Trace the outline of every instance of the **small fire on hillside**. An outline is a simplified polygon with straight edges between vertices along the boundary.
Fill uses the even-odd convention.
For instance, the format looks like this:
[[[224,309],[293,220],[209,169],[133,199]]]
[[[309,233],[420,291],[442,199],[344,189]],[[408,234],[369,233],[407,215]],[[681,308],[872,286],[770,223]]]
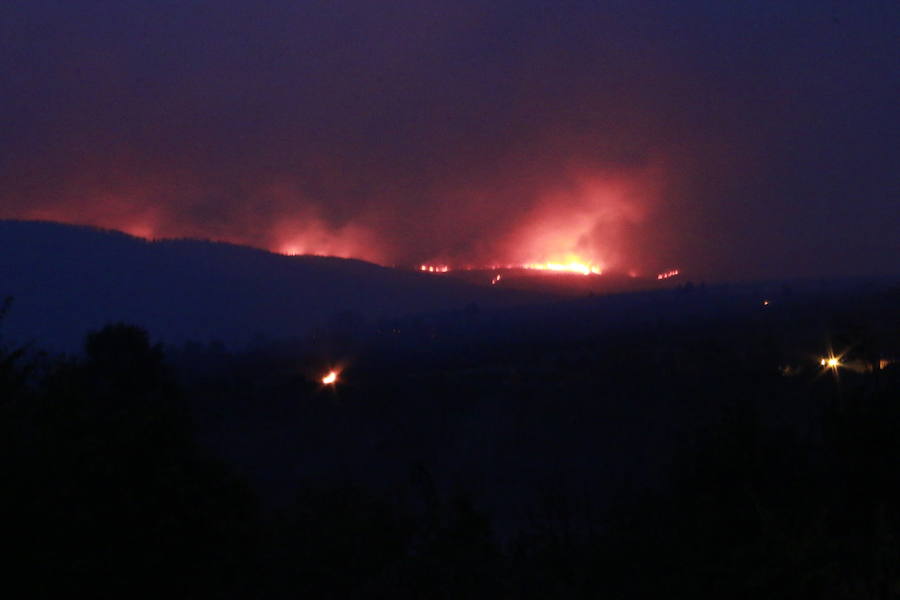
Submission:
[[[657,280],[663,280],[671,278],[679,275],[679,269],[673,269],[663,273],[659,273],[657,276]]]
[[[606,269],[600,265],[584,260],[573,259],[565,262],[525,263],[493,263],[485,265],[451,265],[441,262],[419,264],[414,267],[416,271],[434,276],[449,277],[477,284],[513,289],[546,292],[565,295],[575,295],[595,293],[609,293],[653,288],[659,285],[668,285],[673,277],[680,275],[681,271],[675,268],[655,275],[643,276],[635,270],[619,271],[614,268]]]

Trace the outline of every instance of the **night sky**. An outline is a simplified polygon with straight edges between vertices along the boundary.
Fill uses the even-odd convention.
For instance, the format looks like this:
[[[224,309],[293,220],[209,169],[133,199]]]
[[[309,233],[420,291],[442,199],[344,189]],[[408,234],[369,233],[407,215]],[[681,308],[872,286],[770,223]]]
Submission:
[[[198,237],[253,245],[277,251],[359,257],[389,265],[439,263],[460,266],[559,260],[572,255],[607,268],[649,274],[675,267],[696,278],[739,279],[762,277],[897,274],[900,260],[900,5],[895,0],[734,2],[681,0],[666,2],[468,1],[4,0],[0,7],[0,218],[45,219],[115,228],[146,237]]]

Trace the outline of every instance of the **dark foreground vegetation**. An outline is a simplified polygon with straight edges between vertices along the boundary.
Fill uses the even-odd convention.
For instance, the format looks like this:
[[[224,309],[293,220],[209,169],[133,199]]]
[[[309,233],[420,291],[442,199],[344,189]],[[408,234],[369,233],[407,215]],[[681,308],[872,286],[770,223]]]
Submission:
[[[114,324],[87,336],[83,355],[51,358],[27,349],[5,348],[0,355],[0,462],[4,586],[18,597],[57,597],[77,591],[99,597],[244,598],[900,598],[900,371],[897,364],[900,295],[895,287],[800,300],[783,298],[786,308],[596,331],[576,324],[562,336],[543,331],[525,337],[482,335],[496,324],[474,307],[440,322],[403,321],[382,324],[373,339],[353,340],[353,317],[311,343],[262,343],[252,350],[231,353],[219,344],[155,347],[141,328]],[[337,386],[321,386],[318,376],[337,363],[344,368]],[[840,353],[842,366],[830,370],[817,364],[823,353]]]

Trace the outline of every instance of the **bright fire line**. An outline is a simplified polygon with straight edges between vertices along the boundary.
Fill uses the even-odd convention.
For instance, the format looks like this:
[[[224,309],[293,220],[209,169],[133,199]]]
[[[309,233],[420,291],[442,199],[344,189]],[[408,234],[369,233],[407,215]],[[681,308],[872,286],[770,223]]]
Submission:
[[[584,275],[597,274],[602,274],[602,269],[600,266],[573,261],[566,263],[557,263],[553,262],[541,263],[529,263],[524,265],[520,268],[539,270],[543,270],[559,272],[564,272],[579,273]]]
[[[554,262],[496,265],[492,265],[483,269],[519,269],[549,271],[567,273],[575,273],[585,275],[600,275],[603,271],[602,267],[594,264],[573,261],[565,263]],[[448,273],[451,269],[446,265],[437,265],[421,264],[418,268],[421,272],[434,273]],[[477,268],[469,267],[463,270],[478,270]]]

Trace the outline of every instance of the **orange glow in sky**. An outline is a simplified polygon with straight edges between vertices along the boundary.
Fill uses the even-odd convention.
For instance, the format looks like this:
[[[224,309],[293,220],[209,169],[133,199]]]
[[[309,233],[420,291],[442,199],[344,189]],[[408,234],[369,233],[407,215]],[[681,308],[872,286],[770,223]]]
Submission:
[[[258,247],[289,256],[309,255],[359,259],[386,266],[412,263],[419,272],[438,274],[460,269],[517,269],[590,275],[636,266],[637,258],[628,243],[634,236],[629,228],[644,220],[654,192],[654,174],[643,171],[597,174],[577,171],[564,174],[559,185],[529,193],[516,210],[491,212],[492,228],[485,227],[482,210],[493,202],[472,202],[472,215],[453,203],[454,210],[423,223],[436,231],[423,237],[425,248],[396,241],[389,231],[398,224],[390,216],[374,210],[338,219],[298,189],[286,183],[263,185],[251,190],[253,202],[285,209],[264,218],[250,211],[235,211],[231,217],[236,225],[205,225],[178,218],[172,209],[151,200],[176,194],[182,187],[166,179],[144,187],[138,182],[127,182],[110,191],[102,189],[66,204],[31,209],[22,217],[83,223],[120,230],[145,239],[192,238],[227,242]],[[470,245],[454,243],[460,232],[471,232]],[[422,250],[435,252],[427,262],[419,262]],[[458,249],[448,252],[440,247],[445,240]],[[201,195],[203,190],[189,187],[189,191]],[[468,195],[480,198],[477,189]]]

